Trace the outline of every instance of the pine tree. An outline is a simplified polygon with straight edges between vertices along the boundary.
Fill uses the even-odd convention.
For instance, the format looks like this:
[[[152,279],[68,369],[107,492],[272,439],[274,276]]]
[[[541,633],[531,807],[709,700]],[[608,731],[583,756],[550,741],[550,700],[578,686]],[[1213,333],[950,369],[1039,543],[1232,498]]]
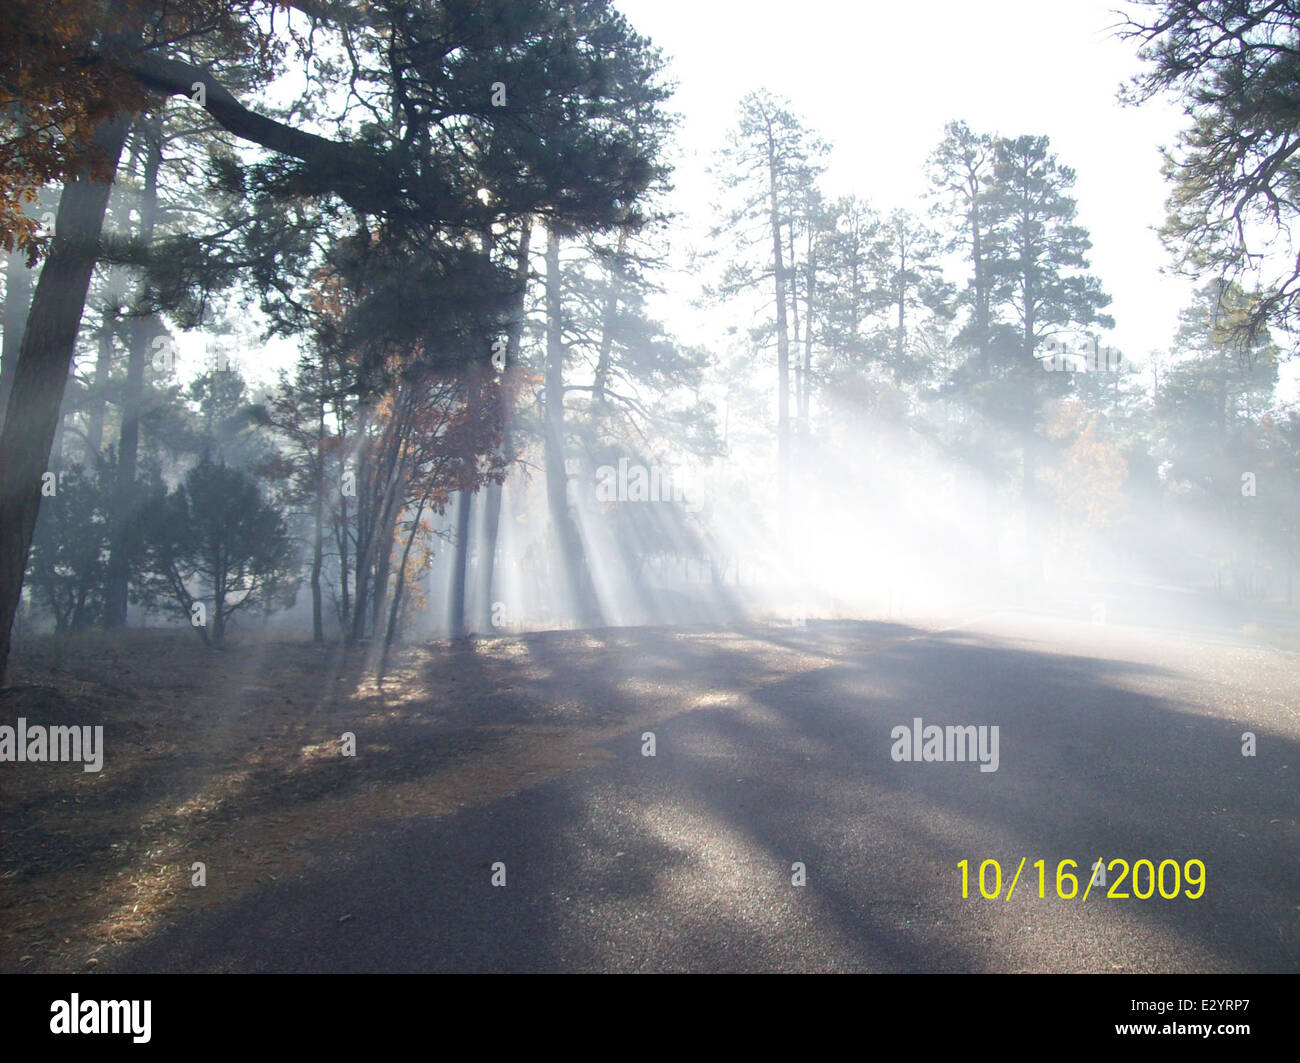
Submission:
[[[730,134],[717,166],[722,186],[736,201],[712,234],[715,239],[729,234],[747,252],[764,247],[757,264],[741,259],[732,262],[717,294],[724,298],[771,279],[777,371],[777,463],[782,495],[788,491],[790,456],[790,381],[792,366],[792,340],[790,323],[797,266],[787,245],[819,173],[828,147],[806,128],[785,102],[764,90],[747,95],[741,102],[739,122]]]
[[[494,216],[542,215],[597,227],[614,223],[620,202],[630,202],[654,178],[654,165],[627,131],[608,119],[618,111],[604,90],[618,64],[635,68],[649,47],[604,0],[519,5],[503,0],[471,5],[416,1],[355,8],[314,5],[319,30],[357,62],[312,71],[335,81],[377,114],[393,114],[390,127],[372,126],[354,137],[342,119],[335,138],[315,132],[315,115],[273,118],[247,106],[231,91],[232,75],[266,81],[275,74],[278,52],[257,16],[261,4],[59,5],[66,25],[35,0],[14,0],[4,12],[27,56],[22,69],[37,74],[30,102],[19,84],[20,113],[34,118],[0,146],[0,230],[6,249],[30,244],[31,228],[8,209],[32,186],[32,158],[40,162],[36,183],[67,178],[49,256],[35,289],[0,437],[0,670],[4,667],[40,498],[39,483],[48,461],[101,232],[111,179],[135,114],[156,110],[158,95],[190,98],[230,134],[268,153],[242,175],[251,202],[314,200],[348,207],[357,218],[381,217],[406,233],[477,232]],[[33,153],[48,121],[64,122],[66,137]],[[481,152],[464,152],[464,146],[496,128],[513,130]],[[483,186],[498,197],[494,215],[476,197]],[[67,101],[49,92],[68,82]]]
[[[147,560],[140,586],[141,600],[150,606],[161,606],[194,626],[203,642],[221,646],[233,617],[242,610],[292,605],[301,576],[287,529],[281,516],[263,498],[254,480],[238,470],[204,459],[190,471],[182,484],[169,494],[155,493],[142,518],[146,527]]]
[[[988,269],[994,305],[1006,308],[1009,324],[997,363],[1003,416],[1021,439],[1022,477],[1030,578],[1041,576],[1040,535],[1035,514],[1038,501],[1036,478],[1043,442],[1039,437],[1040,407],[1050,387],[1064,387],[1064,381],[1043,371],[1034,354],[1045,337],[1069,328],[1113,327],[1113,320],[1100,311],[1111,302],[1096,278],[1084,272],[1089,264],[1086,255],[1091,246],[1087,231],[1076,223],[1077,206],[1069,192],[1075,181],[1074,171],[1056,161],[1046,136],[1025,136],[996,140],[993,175],[987,191],[988,241]]]
[[[1270,274],[1251,313],[1240,320],[1246,344],[1270,324],[1292,329],[1300,318],[1300,265],[1289,240],[1300,200],[1300,171],[1295,158],[1300,102],[1294,89],[1300,74],[1300,7],[1292,0],[1140,0],[1120,28],[1119,36],[1137,43],[1147,68],[1130,84],[1127,101],[1135,105],[1167,92],[1177,95],[1190,121],[1173,149],[1165,152],[1164,173],[1172,185],[1162,237],[1179,270],[1193,279],[1213,275],[1237,279],[1264,266]]]

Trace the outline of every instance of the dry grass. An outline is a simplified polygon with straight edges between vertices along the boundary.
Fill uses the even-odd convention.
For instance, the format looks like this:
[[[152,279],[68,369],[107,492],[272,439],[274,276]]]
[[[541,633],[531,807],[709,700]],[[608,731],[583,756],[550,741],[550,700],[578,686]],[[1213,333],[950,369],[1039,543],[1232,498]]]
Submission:
[[[623,732],[707,703],[719,695],[699,686],[699,662],[736,651],[779,668],[811,663],[800,651],[729,632],[655,635],[628,642],[615,633],[565,632],[407,649],[396,653],[379,683],[360,652],[296,642],[248,643],[219,652],[204,649],[188,632],[132,631],[118,638],[30,639],[16,657],[8,689],[0,692],[0,723],[104,725],[103,771],[88,774],[77,764],[0,764],[0,970],[74,971],[92,968],[180,912],[230,900],[242,890],[296,873],[319,856],[321,840],[336,840],[385,816],[440,815],[506,795],[609,755],[598,746]],[[195,861],[206,864],[207,889],[190,884]],[[357,757],[341,756],[340,735],[356,735]]]

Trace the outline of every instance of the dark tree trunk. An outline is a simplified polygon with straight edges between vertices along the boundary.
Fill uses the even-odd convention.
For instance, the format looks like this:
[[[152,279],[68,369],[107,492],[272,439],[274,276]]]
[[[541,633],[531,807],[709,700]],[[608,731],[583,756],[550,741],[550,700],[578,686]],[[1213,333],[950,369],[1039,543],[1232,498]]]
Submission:
[[[1032,370],[1037,367],[1033,356],[1036,324],[1033,288],[1026,277],[1024,326],[1022,336],[1024,371],[1028,373],[1024,426],[1023,498],[1025,510],[1026,556],[1030,581],[1040,582],[1043,577],[1043,552],[1041,546],[1042,538],[1038,524],[1036,475],[1039,461],[1039,442],[1036,434],[1037,418],[1037,377]]]
[[[312,598],[313,641],[318,644],[324,641],[321,577],[323,564],[324,478],[324,439],[325,435],[324,400],[322,399],[319,406],[317,450],[315,474],[315,494],[313,512],[313,541],[310,586]]]
[[[365,634],[369,585],[373,565],[372,548],[375,520],[374,509],[376,504],[372,484],[371,454],[368,417],[357,434],[359,459],[355,470],[356,502],[356,532],[353,562],[354,578],[352,609],[352,622],[348,639],[352,642],[358,642]]]
[[[991,374],[989,343],[990,308],[981,222],[979,176],[971,171],[967,177],[974,297],[974,313],[976,325],[976,343],[979,360],[979,381],[986,382]],[[998,533],[996,525],[996,474],[990,436],[986,427],[982,446],[978,440],[977,445],[983,453],[983,465],[981,475],[983,502],[984,553],[991,563],[998,559]],[[985,408],[982,412],[987,423],[989,411]]]
[[[375,637],[379,637],[388,593],[388,581],[397,522],[404,504],[409,473],[408,463],[404,453],[410,427],[415,392],[408,390],[402,392],[379,441],[379,451],[369,476],[364,478],[368,488],[362,495],[371,511],[368,521],[359,523],[367,528],[364,550],[359,537],[357,559],[357,590],[354,608],[354,638],[359,639],[365,635],[367,607],[369,602],[370,629]]]
[[[472,442],[468,438],[461,456],[462,474],[456,513],[456,528],[451,586],[450,632],[453,639],[466,638],[470,632],[466,609],[469,575],[469,541],[473,501],[477,476],[478,456]],[[482,367],[473,363],[465,369],[466,417],[470,423],[476,423],[482,414]],[[481,251],[487,270],[491,271],[494,242],[490,226],[481,235]],[[490,344],[485,344],[484,355],[490,352]]]
[[[86,457],[88,466],[101,451],[103,442],[103,433],[107,402],[105,391],[111,372],[113,349],[113,336],[116,323],[116,313],[113,307],[105,307],[97,340],[97,357],[89,409],[86,442]]]
[[[905,316],[907,292],[906,270],[907,266],[907,254],[905,245],[900,248],[899,267],[899,277],[897,293],[897,306],[894,377],[896,383],[901,383],[906,342]],[[900,236],[900,243],[906,238]]]
[[[810,414],[811,370],[813,341],[814,301],[816,294],[816,272],[817,264],[816,243],[812,228],[810,224],[807,255],[808,259],[805,310],[802,404],[799,412],[803,435],[806,439],[810,432]]]
[[[580,625],[595,623],[595,608],[588,588],[581,539],[574,519],[569,510],[565,453],[566,434],[564,415],[564,348],[562,330],[562,295],[560,269],[560,238],[554,230],[548,229],[546,260],[546,334],[545,405],[546,417],[545,458],[548,508],[557,537],[564,580]]]
[[[137,493],[136,488],[141,410],[143,404],[145,367],[150,355],[152,340],[163,332],[161,323],[152,314],[131,320],[126,391],[123,400],[109,562],[107,566],[104,623],[105,628],[123,627],[127,621],[131,562],[136,549],[131,537]],[[140,240],[145,249],[151,245],[157,216],[158,176],[161,163],[162,126],[159,118],[142,121],[138,126],[145,142],[144,184],[140,204]]]
[[[104,628],[116,628],[126,625],[132,553],[131,528],[136,501],[136,485],[141,407],[143,398],[145,365],[148,359],[151,339],[155,334],[156,322],[134,321],[131,326],[126,389],[122,409],[109,562],[107,566]]]
[[[6,294],[3,315],[3,347],[0,353],[0,430],[2,430],[8,401],[12,388],[19,354],[31,301],[33,284],[33,271],[27,267],[25,256],[18,252],[11,252],[7,257],[6,280]]]
[[[503,485],[495,482],[487,485],[484,510],[483,555],[477,568],[478,597],[481,627],[485,630],[491,626],[493,589]],[[532,219],[526,217],[522,222],[516,267],[517,305],[508,333],[505,372],[517,363],[521,342],[526,304]],[[498,387],[497,394],[500,404],[500,422],[502,426],[502,449],[507,465],[513,462],[514,450],[512,441],[508,389]]]
[[[503,486],[498,483],[489,483],[484,490],[482,550],[476,570],[477,606],[476,617],[480,630],[486,631],[491,627],[492,601]]]
[[[795,384],[794,395],[793,451],[796,461],[804,428],[802,419],[805,397],[805,385],[800,348],[802,342],[799,311],[799,273],[795,248],[795,227],[793,217],[788,227],[789,234],[788,247],[788,278],[790,287],[789,298],[791,319],[793,372]]]
[[[790,354],[787,324],[786,289],[787,280],[783,258],[778,195],[776,148],[769,128],[768,141],[769,196],[770,221],[773,245],[778,363],[778,466],[781,493],[784,498],[788,490],[789,431],[789,392]]]
[[[395,639],[400,610],[404,589],[406,568],[414,540],[418,532],[420,520],[428,499],[421,499],[406,539],[396,576],[395,583],[384,642],[385,653],[383,660],[386,665],[387,651]]]
[[[592,402],[598,407],[606,402],[605,393],[611,368],[612,346],[618,309],[623,285],[625,256],[628,236],[626,226],[619,231],[602,314],[602,326],[598,360],[592,390]]]
[[[381,506],[381,516],[371,548],[373,560],[373,574],[371,584],[371,618],[370,629],[373,637],[378,638],[382,630],[382,622],[389,591],[389,581],[397,522],[403,505],[402,498],[404,491],[405,478],[400,475],[391,480]],[[401,469],[400,461],[396,471]]]
[[[450,617],[450,634],[453,639],[467,638],[469,632],[466,617],[466,591],[468,571],[469,540],[473,492],[463,486],[457,493],[456,522],[451,590]]]
[[[41,481],[53,441],[90,280],[95,263],[111,184],[81,177],[66,183],[56,221],[56,234],[35,290],[21,346],[0,440],[0,683],[7,667],[12,629],[22,592],[23,578],[40,502]],[[115,167],[125,139],[129,119],[123,116],[104,124],[93,140]]]
[[[340,627],[346,640],[351,624],[351,590],[349,578],[350,565],[349,558],[349,544],[350,538],[348,530],[349,518],[346,496],[340,498],[340,518],[336,537],[339,553],[340,579]]]
[[[981,226],[979,178],[971,173],[968,182],[970,205],[970,214],[973,279],[975,295],[976,338],[982,377],[987,379],[990,370],[989,333],[990,307]]]

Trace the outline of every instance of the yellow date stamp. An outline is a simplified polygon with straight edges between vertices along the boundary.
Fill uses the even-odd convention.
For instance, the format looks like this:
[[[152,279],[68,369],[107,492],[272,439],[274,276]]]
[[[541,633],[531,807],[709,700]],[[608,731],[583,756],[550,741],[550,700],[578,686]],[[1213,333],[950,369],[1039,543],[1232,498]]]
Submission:
[[[1206,889],[1206,867],[1201,859],[1190,859],[1181,863],[1173,858],[1156,862],[1142,858],[1131,863],[1119,857],[1108,861],[1100,857],[1092,866],[1092,872],[1080,894],[1079,865],[1073,859],[1063,859],[1056,864],[1053,883],[1048,863],[1041,858],[1029,866],[1037,871],[1039,899],[1052,895],[1062,900],[1087,899],[1094,885],[1099,887],[1099,895],[1112,899],[1151,899],[1158,895],[1161,899],[1172,900],[1182,897],[1192,900],[1201,899]],[[996,900],[1003,896],[1003,869],[998,859],[986,859],[981,863],[975,876],[980,896],[987,900]],[[959,861],[963,899],[970,898],[971,874],[970,860]],[[1028,861],[1023,857],[1005,892],[1005,899],[1010,900]]]

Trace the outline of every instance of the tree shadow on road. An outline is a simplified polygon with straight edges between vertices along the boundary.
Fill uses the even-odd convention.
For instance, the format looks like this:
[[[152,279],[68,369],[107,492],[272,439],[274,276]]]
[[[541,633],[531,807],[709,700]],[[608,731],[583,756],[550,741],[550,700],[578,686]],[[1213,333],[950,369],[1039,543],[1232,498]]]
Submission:
[[[443,710],[442,726],[534,727],[530,741],[549,743],[567,729],[601,736],[606,759],[590,768],[516,784],[492,800],[454,811],[387,810],[310,841],[310,859],[284,881],[232,894],[207,910],[166,917],[146,941],[122,951],[110,964],[132,970],[1267,970],[1295,970],[1296,741],[1265,717],[1254,723],[1260,755],[1241,757],[1242,724],[1145,691],[1172,675],[1152,666],[1034,651],[987,637],[845,622],[789,631],[699,632],[653,629],[529,636],[513,658],[464,646],[453,662],[490,699]],[[1054,897],[1057,861],[1077,860],[1081,893],[1097,857],[1205,862],[1203,899],[1108,899],[1096,888],[1086,903]],[[927,724],[1000,726],[1000,765],[994,773],[969,763],[896,763],[889,757],[891,729],[918,716]],[[999,859],[1004,876],[998,901],[979,896],[976,870],[985,859]],[[962,899],[958,860],[970,860],[970,898]],[[1003,898],[1022,856],[1027,862],[1010,903]],[[641,755],[646,729],[655,731],[656,757]],[[793,863],[806,866],[807,886],[791,885]],[[1032,864],[1046,860],[1045,899]],[[506,885],[491,885],[496,862],[505,864]],[[439,679],[426,671],[412,677],[416,686]]]

